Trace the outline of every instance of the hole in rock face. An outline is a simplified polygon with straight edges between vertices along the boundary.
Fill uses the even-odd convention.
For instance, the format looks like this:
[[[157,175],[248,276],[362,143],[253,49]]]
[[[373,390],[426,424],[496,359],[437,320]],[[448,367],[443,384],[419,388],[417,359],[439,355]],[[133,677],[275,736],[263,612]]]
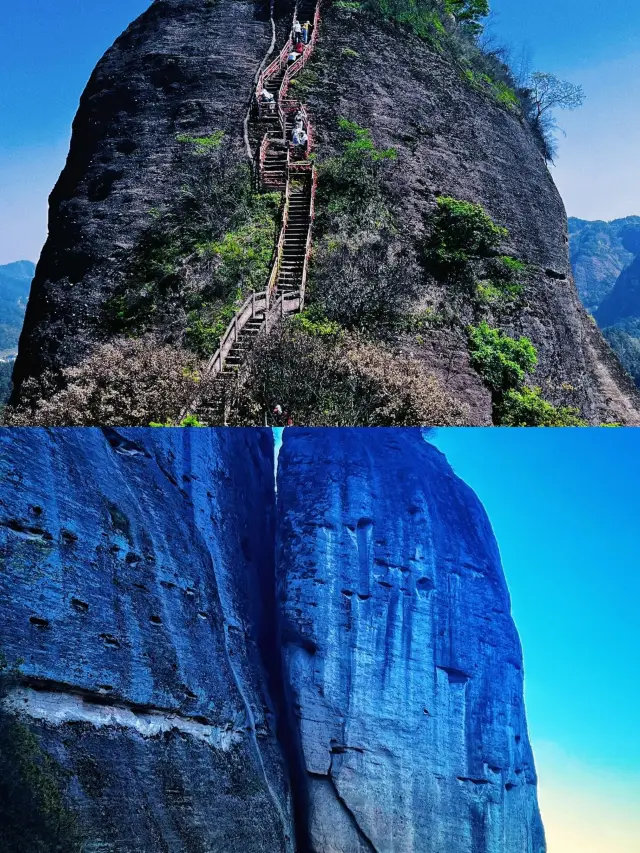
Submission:
[[[508,783],[505,784],[505,790],[509,791],[516,787],[517,786],[513,783],[508,782]]]
[[[107,169],[100,175],[95,178],[89,183],[87,193],[88,199],[93,202],[105,201],[111,193],[114,184],[123,177],[123,171],[112,169]]]
[[[43,508],[39,506],[35,505],[37,506],[32,506],[30,509],[33,515],[37,517],[41,516],[43,512]]]
[[[65,529],[61,530],[61,538],[65,544],[70,544],[74,543],[78,541],[78,536],[72,531]]]
[[[433,590],[435,587],[433,580],[427,577],[420,577],[416,583],[416,589],[419,594],[425,595]]]
[[[162,618],[156,615],[152,615],[150,618],[150,622],[154,625],[162,625]]]
[[[117,142],[115,147],[118,152],[125,155],[129,155],[133,153],[138,147],[137,143],[130,139],[124,139]]]
[[[205,612],[199,612],[198,615],[200,618],[204,620],[208,620],[209,618],[209,614]]]
[[[105,646],[112,648],[120,648],[120,642],[112,635],[104,633],[106,634],[100,634],[100,638],[104,641]]]
[[[29,622],[36,627],[41,628],[45,628],[49,627],[49,620],[40,617],[34,616],[30,616]]]
[[[80,612],[87,612],[89,609],[89,604],[75,597],[71,599],[71,603],[74,608]]]

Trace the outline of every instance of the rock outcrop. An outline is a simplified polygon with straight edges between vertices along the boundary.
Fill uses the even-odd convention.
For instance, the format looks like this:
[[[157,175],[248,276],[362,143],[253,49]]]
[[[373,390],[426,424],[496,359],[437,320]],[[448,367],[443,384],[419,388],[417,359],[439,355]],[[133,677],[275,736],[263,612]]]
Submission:
[[[337,119],[343,115],[370,129],[377,144],[396,147],[399,159],[390,188],[401,204],[401,231],[419,243],[428,231],[437,195],[449,195],[482,204],[496,221],[511,231],[505,250],[530,265],[524,309],[488,317],[511,335],[527,335],[538,349],[539,363],[532,381],[552,404],[577,406],[589,422],[640,423],[640,396],[579,303],[569,267],[566,218],[563,205],[533,137],[524,120],[463,79],[455,63],[406,30],[368,17],[363,24],[349,9],[326,5],[320,42],[311,70],[317,82],[304,90],[315,125],[320,161],[338,150]],[[198,139],[221,129],[239,157],[243,150],[243,126],[255,74],[272,41],[267,6],[232,0],[155,0],[148,11],[126,31],[97,67],[82,98],[67,164],[51,197],[50,234],[38,267],[16,365],[13,404],[20,403],[23,380],[79,363],[92,347],[113,335],[105,325],[105,307],[127,287],[131,254],[158,208],[183,185],[176,163],[180,152],[179,134]],[[491,424],[491,393],[470,364],[465,327],[475,319],[470,305],[451,329],[435,327],[417,346],[415,336],[398,336],[399,348],[415,357],[462,403],[469,405],[471,424]],[[158,331],[183,344],[188,298],[168,280],[159,283],[179,307]],[[278,46],[291,18],[292,3],[280,3]],[[428,286],[430,302],[448,304],[447,287]]]
[[[52,802],[62,802],[74,820],[53,822],[76,826],[87,853],[139,853],[143,851],[254,853],[294,851],[287,776],[276,737],[274,716],[263,660],[270,655],[274,503],[273,440],[269,431],[102,431],[88,429],[50,432],[13,429],[0,431],[0,649],[5,670],[19,669],[19,677],[9,674],[0,727],[4,732],[0,834],[2,853],[20,853],[32,823],[48,825]],[[21,811],[9,758],[17,738],[30,744],[32,755],[18,783],[33,782],[32,765],[47,769],[48,798]],[[78,850],[62,835],[65,851]],[[52,840],[38,850],[59,850]]]
[[[308,815],[307,849],[316,853],[437,853],[543,853],[545,844],[536,798],[536,777],[524,714],[522,652],[510,613],[510,603],[496,543],[484,510],[473,493],[453,473],[440,451],[425,443],[419,431],[399,430],[286,430],[279,463],[277,572],[282,612],[283,650],[293,727],[301,754],[298,806]]]
[[[577,406],[589,422],[598,423],[612,419],[627,423],[640,423],[640,397],[600,334],[586,315],[577,294],[569,263],[567,219],[563,203],[530,129],[522,119],[464,81],[455,64],[403,29],[368,20],[362,27],[351,13],[333,7],[323,16],[321,41],[311,66],[318,79],[305,96],[311,114],[316,118],[319,157],[340,151],[339,117],[343,116],[369,129],[380,148],[395,147],[399,156],[388,186],[402,207],[401,230],[423,240],[439,196],[450,196],[481,204],[497,223],[511,233],[503,250],[530,265],[524,309],[489,318],[512,336],[527,335],[538,349],[539,363],[530,383],[541,386],[545,397],[554,404]],[[476,321],[470,306],[457,330],[430,332],[418,348],[410,339],[400,342],[471,409],[473,424],[491,424],[491,395],[469,363],[464,325]],[[431,287],[431,302],[446,304],[452,300],[447,287]]]
[[[251,95],[254,76],[271,44],[272,27],[260,4],[238,0],[157,0],[130,26],[98,64],[84,92],[74,124],[68,161],[50,197],[49,235],[39,262],[26,315],[14,380],[16,401],[24,378],[78,363],[93,345],[108,338],[103,308],[125,281],[133,248],[153,220],[153,214],[178,190],[183,179],[176,165],[184,147],[177,136],[206,137],[214,131],[224,131],[238,152],[243,152],[242,126]]]
[[[13,430],[0,431],[0,845],[5,853],[34,849],[95,853],[372,853],[544,853],[545,842],[536,800],[536,778],[524,713],[522,657],[495,540],[480,502],[416,430],[286,430],[280,457],[276,506],[272,436],[267,432],[234,430]]]

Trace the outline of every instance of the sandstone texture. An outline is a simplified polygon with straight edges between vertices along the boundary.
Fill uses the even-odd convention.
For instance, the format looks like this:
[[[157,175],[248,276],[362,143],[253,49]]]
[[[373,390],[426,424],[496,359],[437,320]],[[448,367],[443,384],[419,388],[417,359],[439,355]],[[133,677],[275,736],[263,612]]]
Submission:
[[[469,87],[454,64],[405,30],[366,19],[332,7],[323,16],[319,46],[311,66],[318,79],[304,96],[317,123],[319,157],[329,156],[340,151],[338,120],[341,115],[369,129],[380,148],[395,147],[399,157],[388,183],[402,210],[401,228],[421,240],[429,231],[429,221],[439,195],[450,196],[481,204],[497,223],[511,232],[503,250],[533,266],[527,285],[525,309],[493,319],[512,336],[527,335],[538,349],[539,365],[530,383],[542,387],[544,397],[554,403],[577,406],[592,424],[612,419],[631,424],[640,423],[640,396],[580,303],[569,264],[567,219],[562,201],[528,126],[482,92]],[[472,424],[491,424],[490,394],[470,365],[463,330],[457,333],[437,332],[412,353],[453,392],[472,407]],[[447,302],[446,288],[434,286],[431,296]],[[475,322],[471,311],[463,320]]]
[[[400,228],[419,244],[428,233],[437,195],[449,195],[482,204],[496,221],[511,231],[503,250],[532,265],[524,309],[489,318],[510,334],[529,336],[538,350],[540,364],[531,380],[551,403],[576,406],[589,422],[640,423],[640,395],[579,303],[569,264],[566,214],[553,180],[525,122],[464,81],[457,65],[405,30],[328,5],[323,13],[320,42],[311,69],[317,82],[303,92],[316,125],[319,160],[338,151],[337,119],[342,115],[370,129],[378,145],[395,147],[400,157],[389,183],[402,211]],[[238,155],[243,151],[243,125],[255,75],[270,46],[272,34],[267,5],[230,0],[156,0],[103,57],[87,86],[75,121],[69,160],[51,197],[49,237],[38,266],[16,364],[13,404],[20,402],[20,386],[27,377],[79,363],[91,347],[113,335],[104,324],[105,305],[127,285],[127,267],[133,249],[158,206],[180,188],[178,135],[203,136],[223,129]],[[450,392],[471,408],[470,424],[491,424],[491,394],[470,363],[464,326],[477,320],[470,305],[454,329],[433,329],[418,346],[413,338],[399,336],[397,346],[424,362],[425,371],[438,377]],[[275,6],[279,46],[291,17],[292,3]],[[447,290],[434,282],[425,291],[426,302],[448,302]]]
[[[132,249],[152,220],[152,213],[179,188],[181,179],[176,162],[184,148],[176,136],[206,137],[214,131],[223,130],[239,152],[243,150],[242,125],[249,104],[254,76],[271,44],[272,28],[262,5],[241,0],[158,0],[122,35],[99,63],[83,93],[73,128],[71,147],[66,166],[50,197],[49,236],[38,265],[25,320],[14,380],[18,387],[26,377],[80,362],[90,347],[105,339],[103,308],[125,279]]]
[[[276,736],[275,718],[265,667],[265,636],[272,634],[270,618],[274,521],[273,442],[271,432],[258,430],[34,431],[13,429],[0,431],[0,647],[3,665],[21,672],[5,695],[1,725],[16,721],[36,736],[42,750],[55,761],[64,798],[78,820],[85,853],[274,853],[294,851],[287,774]]]
[[[474,494],[454,475],[443,455],[413,430],[317,430],[286,430],[279,463],[277,572],[282,619],[282,641],[293,732],[297,736],[302,764],[297,806],[307,814],[306,849],[319,853],[446,853],[542,853],[546,847],[536,799],[536,775],[524,717],[522,656],[497,547],[487,516]]]
[[[524,712],[522,656],[497,548],[488,520],[477,499],[418,430],[285,430],[275,491],[273,439],[267,430],[22,430],[0,431],[0,845],[5,853],[22,853],[21,834],[59,815],[73,817],[74,843],[65,838],[64,853],[542,853],[546,845],[536,799],[536,777]],[[61,847],[55,838],[29,849],[53,853]]]

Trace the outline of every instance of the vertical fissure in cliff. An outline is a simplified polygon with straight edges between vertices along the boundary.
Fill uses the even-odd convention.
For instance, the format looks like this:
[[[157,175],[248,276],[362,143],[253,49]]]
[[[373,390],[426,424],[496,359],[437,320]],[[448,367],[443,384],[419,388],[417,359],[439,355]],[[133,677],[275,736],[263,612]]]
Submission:
[[[262,659],[266,674],[269,693],[274,706],[276,722],[276,734],[289,776],[294,823],[296,853],[312,853],[309,832],[309,819],[308,784],[298,723],[295,713],[293,694],[286,675],[283,655],[282,638],[284,634],[280,606],[280,580],[278,576],[279,539],[275,528],[272,546],[271,572],[261,575],[260,595],[263,606],[263,619],[259,642]],[[283,431],[274,431],[274,481],[276,516],[278,511],[278,463]]]

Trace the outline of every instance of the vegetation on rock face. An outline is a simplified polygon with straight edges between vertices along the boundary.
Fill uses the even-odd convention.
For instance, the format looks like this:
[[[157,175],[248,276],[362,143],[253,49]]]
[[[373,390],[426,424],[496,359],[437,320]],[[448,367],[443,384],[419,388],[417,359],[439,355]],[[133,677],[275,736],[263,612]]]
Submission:
[[[65,369],[60,377],[45,373],[39,380],[29,380],[24,396],[34,401],[32,406],[15,409],[7,408],[4,413],[5,423],[11,426],[48,426],[119,425],[146,426],[152,423],[179,423],[181,413],[196,396],[206,399],[210,381],[200,375],[197,360],[183,350],[160,344],[151,337],[116,340],[98,348],[79,366]]]
[[[114,331],[139,336],[161,325],[173,325],[184,334],[186,345],[201,356],[211,355],[217,347],[219,338],[241,303],[252,290],[263,289],[269,274],[276,232],[280,194],[259,194],[253,190],[250,168],[240,161],[219,130],[208,137],[178,136],[181,147],[176,168],[184,178],[180,193],[161,210],[150,211],[150,225],[134,252],[129,274],[120,289],[107,306],[107,319]]]
[[[497,253],[497,249],[503,239],[509,235],[507,229],[496,225],[480,205],[449,197],[437,198],[438,209],[429,249],[432,259],[447,271],[461,267],[474,259],[487,257]]]
[[[241,396],[233,406],[234,418],[238,424],[260,425],[277,403],[292,415],[295,423],[311,426],[383,426],[460,425],[467,422],[468,414],[441,386],[435,379],[426,375],[420,363],[410,358],[397,356],[380,344],[345,333],[339,335],[310,332],[298,319],[278,328],[257,346],[249,360],[247,381]]]
[[[62,791],[68,774],[42,747],[38,739],[22,721],[0,710],[0,850],[4,853],[61,853],[80,853],[82,846],[75,818],[66,807]],[[0,665],[0,701],[13,683],[13,675]]]
[[[579,411],[572,407],[556,407],[543,399],[540,388],[530,388],[525,386],[520,389],[510,389],[503,396],[498,408],[499,416],[499,423],[504,426],[525,427],[581,427],[589,425],[580,416]]]
[[[498,329],[492,328],[484,321],[478,326],[469,328],[469,346],[472,363],[492,390],[494,405],[494,419],[496,423],[505,426],[587,426],[577,409],[570,407],[556,407],[542,398],[540,388],[530,388],[524,385],[525,378],[536,369],[537,353],[530,340],[524,336],[517,340]]]
[[[554,132],[558,129],[551,112],[554,108],[575,109],[583,103],[584,95],[582,88],[544,72],[516,75],[509,65],[508,49],[491,47],[491,39],[482,44],[480,38],[484,31],[484,22],[490,12],[490,0],[368,0],[362,3],[336,3],[337,7],[351,12],[366,11],[407,27],[420,37],[430,42],[435,49],[449,54],[459,67],[462,77],[474,88],[485,93],[508,111],[520,114],[530,125],[545,158],[552,161],[555,151]]]
[[[469,328],[469,345],[472,362],[494,393],[501,394],[507,390],[521,385],[527,373],[533,372],[537,364],[537,355],[535,349],[528,338],[522,337],[518,340],[513,339],[498,329],[491,328],[485,321],[478,326]]]
[[[309,300],[315,311],[349,329],[373,330],[390,324],[407,309],[417,292],[419,285],[414,269],[412,244],[398,233],[393,206],[383,187],[382,178],[397,157],[394,149],[378,150],[369,130],[342,118],[338,123],[343,136],[342,153],[320,163],[314,257],[308,288]]]

